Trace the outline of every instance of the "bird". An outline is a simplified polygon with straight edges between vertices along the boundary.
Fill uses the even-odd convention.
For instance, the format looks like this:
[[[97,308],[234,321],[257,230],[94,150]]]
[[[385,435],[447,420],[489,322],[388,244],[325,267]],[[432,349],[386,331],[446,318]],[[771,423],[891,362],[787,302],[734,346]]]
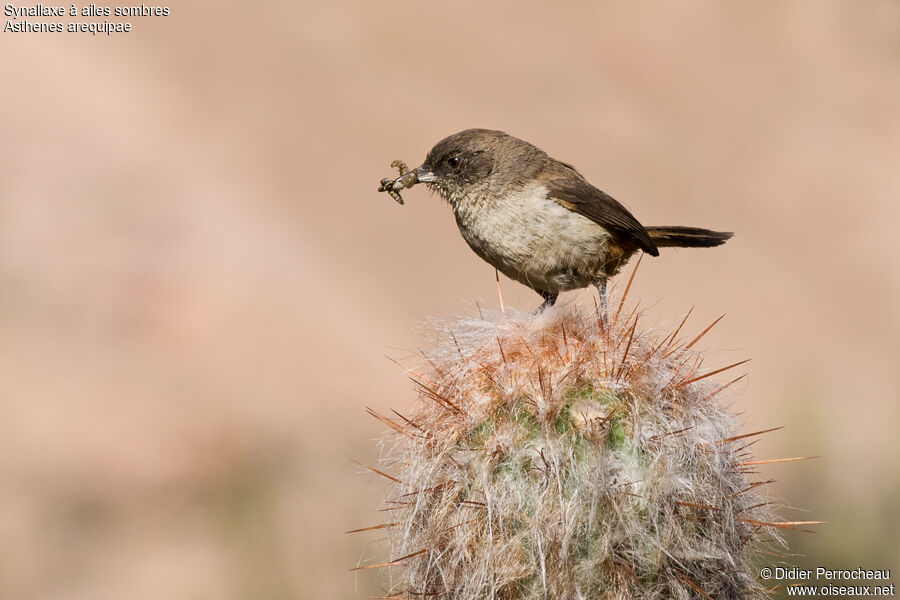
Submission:
[[[400,160],[401,176],[394,180],[384,179],[380,191],[388,191],[400,204],[399,190],[423,183],[447,202],[452,209],[461,235],[475,253],[506,276],[534,290],[544,299],[535,313],[542,312],[555,304],[561,292],[595,286],[600,296],[602,319],[606,321],[607,281],[616,275],[638,250],[655,257],[661,247],[714,247],[725,243],[734,234],[695,227],[673,226],[644,226],[619,202],[593,185],[572,165],[553,158],[535,145],[501,131],[475,128],[458,132],[437,142],[428,153],[422,165],[410,171]]]

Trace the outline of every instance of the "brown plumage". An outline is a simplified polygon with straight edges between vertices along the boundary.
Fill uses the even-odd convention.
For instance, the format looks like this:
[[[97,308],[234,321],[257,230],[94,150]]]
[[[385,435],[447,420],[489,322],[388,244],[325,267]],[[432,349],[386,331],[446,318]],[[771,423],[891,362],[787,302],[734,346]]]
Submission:
[[[463,238],[478,255],[509,277],[530,287],[542,295],[544,301],[539,310],[554,304],[560,292],[594,285],[598,287],[604,307],[606,282],[639,250],[657,257],[660,247],[711,247],[725,243],[733,234],[690,227],[645,227],[618,201],[592,185],[571,165],[555,160],[534,145],[500,131],[469,129],[443,139],[433,147],[422,165],[394,183],[395,191],[422,181],[438,192],[451,205]]]

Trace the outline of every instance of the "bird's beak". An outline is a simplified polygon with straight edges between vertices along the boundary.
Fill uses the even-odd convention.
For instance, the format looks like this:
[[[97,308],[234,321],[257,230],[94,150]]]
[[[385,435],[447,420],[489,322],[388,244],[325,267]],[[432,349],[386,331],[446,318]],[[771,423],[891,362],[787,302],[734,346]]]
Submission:
[[[408,189],[419,183],[426,183],[436,181],[435,175],[430,171],[421,166],[417,168],[406,172],[400,176],[393,180],[386,178],[382,179],[380,187],[378,189],[379,192],[387,192],[396,201],[401,205],[405,203],[399,193],[404,189]],[[401,161],[395,161],[391,166],[396,166],[401,169],[401,172],[406,170],[407,166]]]
[[[436,177],[432,172],[420,166],[413,170],[416,173],[417,183],[426,183],[435,181]]]
[[[419,183],[425,183],[434,181],[435,177],[432,172],[420,166],[395,179],[390,186],[393,191],[398,192],[405,188],[410,188]]]

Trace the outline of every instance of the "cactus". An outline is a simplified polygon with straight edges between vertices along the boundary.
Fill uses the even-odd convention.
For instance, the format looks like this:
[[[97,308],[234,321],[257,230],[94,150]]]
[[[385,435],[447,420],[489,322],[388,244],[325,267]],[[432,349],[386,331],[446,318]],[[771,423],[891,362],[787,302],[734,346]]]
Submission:
[[[420,401],[410,415],[376,416],[389,427],[381,469],[371,469],[389,479],[388,522],[375,527],[388,530],[391,560],[370,567],[390,567],[388,598],[447,598],[459,600],[722,598],[756,598],[765,594],[750,565],[762,537],[780,542],[777,529],[802,523],[774,521],[759,482],[751,479],[753,464],[746,447],[759,432],[739,435],[718,394],[734,382],[715,385],[709,377],[743,363],[709,370],[694,345],[704,332],[689,342],[679,339],[680,327],[667,336],[639,328],[639,313],[620,317],[623,304],[608,326],[592,311],[573,305],[553,308],[538,316],[498,313],[444,324],[436,344],[424,353],[423,370],[413,375]]]

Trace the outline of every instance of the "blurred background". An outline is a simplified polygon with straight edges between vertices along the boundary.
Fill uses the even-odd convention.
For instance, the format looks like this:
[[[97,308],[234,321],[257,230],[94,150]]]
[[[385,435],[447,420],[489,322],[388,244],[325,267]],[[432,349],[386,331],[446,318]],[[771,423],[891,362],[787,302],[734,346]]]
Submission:
[[[711,365],[753,358],[735,406],[747,431],[785,425],[755,446],[760,458],[821,455],[816,461],[763,466],[788,520],[828,520],[812,534],[791,534],[792,564],[833,568],[900,568],[900,407],[900,250],[900,4],[896,0],[848,1],[591,3],[239,2],[178,1],[168,17],[132,18],[133,32],[111,36],[0,32],[0,597],[45,599],[364,598],[381,595],[379,574],[350,568],[386,559],[377,535],[342,532],[380,522],[381,481],[349,461],[376,462],[382,426],[364,411],[409,408],[414,396],[403,371],[384,356],[405,360],[423,342],[417,330],[423,319],[498,307],[494,270],[466,248],[447,206],[421,188],[406,191],[403,208],[375,189],[395,157],[417,166],[435,141],[466,127],[498,128],[538,144],[627,205],[645,225],[684,224],[736,231],[736,238],[716,251],[672,251],[642,263],[633,292],[660,327],[671,327],[694,305],[688,332],[698,332],[722,312],[726,317],[705,339]],[[503,279],[505,303],[529,311],[541,301],[532,291]],[[588,291],[563,298],[594,305]]]

